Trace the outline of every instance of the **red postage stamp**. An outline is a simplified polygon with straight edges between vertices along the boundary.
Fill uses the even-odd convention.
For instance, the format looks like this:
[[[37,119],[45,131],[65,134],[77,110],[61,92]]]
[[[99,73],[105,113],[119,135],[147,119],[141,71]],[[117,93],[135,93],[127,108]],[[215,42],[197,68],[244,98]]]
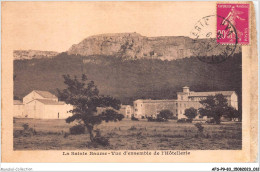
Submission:
[[[221,44],[238,44],[245,45],[249,44],[250,39],[249,22],[249,4],[217,4],[217,42]]]

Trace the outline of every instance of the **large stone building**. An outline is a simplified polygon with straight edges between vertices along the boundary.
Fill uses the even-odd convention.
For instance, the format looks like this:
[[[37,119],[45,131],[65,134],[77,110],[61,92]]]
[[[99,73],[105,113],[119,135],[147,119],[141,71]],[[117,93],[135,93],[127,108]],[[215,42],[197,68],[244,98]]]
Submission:
[[[177,99],[167,100],[159,100],[143,99],[139,99],[135,101],[134,102],[134,116],[138,118],[142,118],[151,116],[152,117],[156,117],[159,113],[162,110],[166,110],[166,109],[170,110],[173,114],[175,116],[179,118],[186,118],[186,116],[184,116],[185,110],[192,107],[196,109],[198,109],[203,106],[199,103],[199,101],[208,97],[209,96],[213,96],[218,94],[222,94],[227,100],[228,101],[228,105],[233,107],[238,110],[238,99],[237,94],[233,91],[226,91],[204,92],[197,92],[191,91],[190,92],[189,87],[183,87],[183,91],[181,92],[177,92]]]
[[[72,115],[71,111],[73,108],[73,106],[65,103],[65,102],[60,101],[59,102],[57,97],[49,92],[45,91],[42,91],[34,90],[23,98],[23,102],[20,102],[20,104],[18,104],[18,101],[14,100],[14,116],[17,117],[33,118],[42,119],[63,119],[67,118]]]

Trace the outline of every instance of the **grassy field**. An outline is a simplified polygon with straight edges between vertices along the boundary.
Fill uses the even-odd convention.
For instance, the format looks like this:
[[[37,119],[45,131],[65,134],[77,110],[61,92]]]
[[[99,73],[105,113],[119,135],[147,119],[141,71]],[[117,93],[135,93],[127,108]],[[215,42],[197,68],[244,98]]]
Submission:
[[[106,147],[94,145],[90,143],[89,134],[73,135],[69,135],[64,138],[65,133],[69,133],[69,128],[75,124],[69,124],[65,123],[65,120],[51,120],[29,119],[22,119],[16,118],[14,121],[14,150],[63,150],[90,149],[103,150],[107,149],[122,150],[197,150],[235,150],[242,149],[242,127],[241,123],[223,123],[220,125],[203,124],[204,128],[203,135],[199,134],[194,124],[184,124],[176,123],[176,121],[162,122],[147,122],[146,120],[136,121],[125,119],[119,122],[103,123],[96,128],[101,129],[101,135],[110,139],[110,145]],[[27,124],[35,131],[34,134],[24,134],[24,129],[23,124]]]

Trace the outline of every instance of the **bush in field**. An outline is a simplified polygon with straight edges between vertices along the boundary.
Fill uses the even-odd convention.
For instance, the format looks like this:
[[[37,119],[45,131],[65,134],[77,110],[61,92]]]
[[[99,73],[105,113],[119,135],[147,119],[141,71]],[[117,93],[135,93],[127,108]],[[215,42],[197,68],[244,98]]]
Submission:
[[[240,114],[238,110],[237,111],[234,107],[228,106],[230,107],[227,107],[224,115],[223,116],[230,118],[232,120],[239,119],[241,115]]]
[[[21,126],[25,129],[23,130],[28,130],[29,128],[29,124],[27,123],[25,124],[24,124]]]
[[[127,130],[136,130],[138,129],[134,126],[130,126],[132,127]]]
[[[173,113],[169,110],[162,110],[157,116],[156,118],[149,116],[151,117],[147,117],[149,123],[150,122],[167,122],[169,118],[170,119],[173,119]]]
[[[198,134],[195,135],[195,138],[204,137],[205,137],[203,132],[204,130],[204,128],[201,123],[198,123],[194,124],[198,131]],[[207,136],[208,138],[210,137],[208,136]]]
[[[155,118],[151,117],[147,117],[149,123],[150,122],[155,122],[157,120]]]
[[[69,135],[69,133],[65,132],[64,134],[64,138],[67,138]]]
[[[131,118],[132,121],[139,121],[139,119],[133,116]]]
[[[74,135],[83,134],[85,133],[85,126],[83,125],[74,125],[76,126],[72,126],[70,129],[70,134]]]
[[[99,129],[95,130],[96,134],[96,135],[94,139],[94,141],[100,145],[105,146],[109,146],[110,142],[109,144],[109,139],[102,136],[101,135],[100,131]]]
[[[161,119],[159,118],[166,119],[167,120],[172,118],[173,117],[173,113],[169,110],[167,109],[165,110],[161,110],[159,114],[157,115],[157,119]]]
[[[204,106],[198,110],[201,116],[206,116],[209,118],[213,118],[216,124],[220,124],[221,121],[220,120],[222,116],[228,113],[232,110],[228,105],[227,100],[222,94],[218,94],[214,96],[209,96],[205,99],[201,100],[200,103]]]
[[[196,109],[192,107],[188,109],[186,109],[184,114],[188,119],[193,120],[197,115],[197,109]]]
[[[178,117],[176,116],[174,116],[170,119],[177,120],[178,120]]]
[[[158,117],[154,120],[156,120],[156,122],[167,122],[168,120],[169,119]]]
[[[197,123],[195,124],[194,124],[196,128],[197,128],[199,133],[203,133],[204,129],[204,128],[201,123]]]
[[[17,138],[21,136],[25,137],[29,137],[37,134],[36,130],[34,128],[30,128],[28,123],[26,123],[22,125],[23,129],[24,130],[18,130],[14,131],[14,138]]]
[[[94,141],[100,145],[105,146],[109,146],[110,144],[109,139],[101,136],[100,137],[96,136],[94,139]]]
[[[114,121],[114,122],[121,121],[124,117],[124,115],[120,114],[115,111],[111,109],[107,109],[106,111],[101,113],[100,116],[104,118],[105,120],[105,122]]]
[[[178,123],[192,123],[192,119],[180,118],[182,119],[178,119],[177,122]]]

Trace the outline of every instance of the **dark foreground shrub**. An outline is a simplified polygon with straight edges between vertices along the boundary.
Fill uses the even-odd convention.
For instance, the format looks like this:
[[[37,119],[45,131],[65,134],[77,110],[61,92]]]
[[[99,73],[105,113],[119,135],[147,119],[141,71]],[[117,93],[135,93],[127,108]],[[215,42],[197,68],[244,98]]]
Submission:
[[[76,125],[70,128],[70,134],[74,135],[83,134],[85,133],[85,126],[83,125]]]
[[[139,121],[139,119],[133,116],[132,115],[131,120],[135,121]]]
[[[177,120],[178,120],[178,117],[176,116],[172,116],[172,118],[170,119]]]
[[[165,118],[158,117],[156,120],[156,122],[167,122],[169,120]]]
[[[69,135],[69,133],[65,132],[64,134],[64,138],[67,138]]]
[[[33,136],[37,134],[36,130],[32,128],[28,128],[25,130],[26,129],[22,130],[14,130],[13,135],[14,138],[23,137],[29,137]]]
[[[134,126],[130,126],[132,127],[127,130],[136,130],[138,129]]]
[[[193,119],[186,119],[187,124],[188,123],[192,123]]]
[[[177,123],[192,123],[192,119],[180,118],[182,119],[177,120]]]
[[[105,146],[109,146],[110,142],[109,144],[109,139],[106,138],[101,136],[97,136],[94,138],[94,142],[100,145]]]
[[[168,119],[160,117],[155,118],[151,117],[147,117],[149,123],[150,122],[167,122],[168,120]]]
[[[29,128],[29,124],[27,123],[26,123],[21,126],[25,129],[23,130],[28,130]]]
[[[206,138],[203,132],[204,130],[204,128],[201,123],[197,123],[193,125],[195,125],[195,126],[198,130],[198,134],[195,135],[195,138],[202,137]],[[196,137],[196,135],[197,135],[197,136]]]
[[[16,138],[17,138],[23,135],[23,131],[21,130],[14,130],[13,133],[13,137]]]
[[[215,124],[217,122],[212,118],[208,118],[210,119],[207,119],[205,123],[210,124]]]
[[[155,122],[157,120],[155,118],[151,117],[147,117],[149,123],[150,122]]]

